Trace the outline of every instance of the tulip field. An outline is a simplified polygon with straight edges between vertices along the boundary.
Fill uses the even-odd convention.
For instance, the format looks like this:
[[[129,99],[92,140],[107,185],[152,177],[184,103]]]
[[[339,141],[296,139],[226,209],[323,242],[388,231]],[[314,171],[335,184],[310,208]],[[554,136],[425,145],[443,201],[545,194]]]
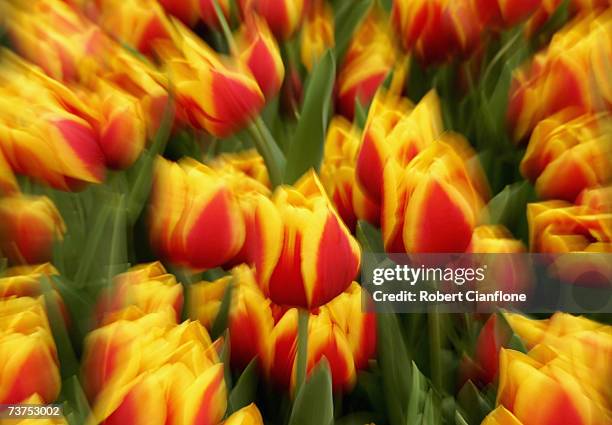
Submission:
[[[41,425],[612,425],[612,299],[601,295],[603,308],[589,312],[558,308],[541,312],[497,307],[486,312],[452,313],[430,308],[421,314],[374,309],[366,283],[365,260],[398,255],[449,254],[551,255],[593,262],[559,269],[559,277],[597,271],[596,290],[612,292],[612,0],[0,0],[0,424]],[[525,270],[506,262],[494,274],[498,288],[528,290]]]

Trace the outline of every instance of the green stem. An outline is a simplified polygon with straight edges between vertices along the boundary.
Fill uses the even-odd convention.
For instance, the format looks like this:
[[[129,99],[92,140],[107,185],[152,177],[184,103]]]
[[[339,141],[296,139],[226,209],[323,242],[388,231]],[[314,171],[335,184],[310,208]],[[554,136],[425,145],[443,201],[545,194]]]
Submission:
[[[441,342],[439,314],[436,307],[427,315],[428,320],[430,351],[430,368],[432,377],[432,381],[436,389],[440,390],[442,387],[441,364],[440,358],[441,348]]]
[[[307,369],[308,337],[308,329],[309,311],[304,309],[299,309],[298,316],[298,337],[297,370],[297,379],[296,394],[305,382]]]
[[[221,26],[222,31],[227,42],[231,53],[236,55],[237,50],[232,34],[231,30],[223,12],[217,0],[213,0],[213,6],[218,19]]]

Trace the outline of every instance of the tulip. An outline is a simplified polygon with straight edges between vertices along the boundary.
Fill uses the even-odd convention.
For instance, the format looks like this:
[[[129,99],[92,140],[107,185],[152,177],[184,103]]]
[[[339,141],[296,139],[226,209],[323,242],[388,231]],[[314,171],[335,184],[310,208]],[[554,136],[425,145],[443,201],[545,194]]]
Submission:
[[[184,24],[190,27],[194,27],[200,18],[208,27],[218,28],[220,24],[214,8],[213,0],[158,0],[161,6],[170,14],[181,20]],[[230,17],[230,2],[227,0],[217,0],[218,3],[226,19]]]
[[[302,22],[304,9],[304,0],[241,0],[240,4],[243,16],[247,16],[251,14],[256,13],[263,17],[274,34],[280,40],[288,40],[294,35]]]
[[[169,40],[171,36],[171,24],[159,3],[153,0],[96,0],[93,5],[85,10],[89,17],[113,37],[122,43],[126,43],[146,55],[151,54],[155,43],[160,40]]]
[[[225,137],[244,127],[260,110],[264,104],[264,97],[255,79],[241,62],[225,62],[210,47],[177,21],[173,44],[165,43],[158,50],[169,72],[173,77],[174,87],[181,113],[192,126],[204,129],[211,134],[218,137]]]
[[[213,168],[220,171],[225,170],[230,170],[236,173],[241,174],[243,179],[252,179],[267,189],[271,189],[271,184],[269,178],[268,172],[263,159],[256,150],[252,149],[235,153],[224,153],[216,157],[212,165]],[[256,191],[267,194],[266,190],[260,188]]]
[[[518,70],[513,79],[509,96],[508,119],[513,132],[513,139],[518,142],[526,139],[537,124],[544,119],[567,108],[575,108],[581,114],[609,110],[612,103],[612,85],[607,77],[612,51],[612,41],[608,36],[612,19],[610,13],[605,12],[600,14],[591,14],[581,18],[577,18],[561,30],[555,34],[546,50],[536,55],[531,64]]]
[[[47,261],[51,258],[53,243],[57,240],[61,240],[65,231],[65,225],[59,212],[51,200],[45,196],[37,197],[16,196],[0,199],[0,246],[3,253],[14,263],[41,263]]]
[[[100,111],[99,122],[99,144],[104,154],[107,166],[118,169],[128,168],[135,162],[144,148],[146,137],[146,128],[141,104],[135,97],[111,85],[101,81],[95,94],[98,104],[95,108]]]
[[[176,280],[174,276],[167,273],[160,261],[133,267],[126,272],[115,276],[113,285],[102,293],[98,301],[97,310],[98,323],[110,323],[114,313],[133,305],[137,307],[146,314],[154,312],[169,306],[174,310],[176,320],[180,320],[183,302],[183,288]]]
[[[523,425],[513,414],[502,406],[499,406],[486,416],[481,425]]]
[[[400,161],[393,159],[389,160],[384,169],[384,194],[381,217],[383,240],[387,252],[407,252],[416,253],[439,252],[464,252],[468,247],[476,224],[482,209],[482,199],[474,187],[470,176],[461,157],[450,145],[438,140],[413,158],[405,168]]]
[[[576,199],[576,204],[584,206],[588,210],[599,213],[612,213],[612,185],[603,187],[594,187],[583,190]]]
[[[38,65],[50,76],[61,81],[70,81],[80,78],[85,73],[89,73],[100,58],[107,58],[106,53],[108,40],[100,28],[92,25],[84,18],[76,13],[67,3],[60,0],[36,0],[29,2],[3,2],[0,6],[0,16],[6,16],[7,32],[12,45],[19,54]]]
[[[576,368],[584,365],[572,364],[568,359],[545,346],[541,346],[538,350],[534,350],[528,355],[512,350],[502,349],[500,355],[500,380],[498,390],[497,401],[513,414],[520,423],[527,425],[536,424],[540,425],[566,423],[571,424],[591,424],[606,423],[607,413],[599,400],[590,395],[590,382],[584,382],[574,375]],[[532,403],[536,398],[540,403]]]
[[[589,210],[585,205],[574,205],[561,201],[549,201],[545,202],[533,203],[527,205],[527,215],[529,230],[530,251],[537,252],[562,253],[579,251],[594,252],[606,252],[607,247],[609,248],[612,241],[612,228],[610,224],[612,217],[610,213],[600,214],[596,211]]]
[[[244,221],[229,182],[217,172],[193,160],[184,160],[177,164],[160,158],[156,161],[149,217],[151,243],[160,254],[174,262],[196,268],[213,268],[223,264],[235,256],[243,245],[245,236]]]
[[[361,290],[355,282],[349,290],[319,309],[318,313],[311,313],[308,328],[307,374],[311,372],[316,365],[325,357],[329,363],[332,377],[332,386],[336,391],[352,389],[356,377],[356,370],[366,367],[368,361],[374,354],[376,342],[376,332],[375,317],[370,313],[362,313],[361,308]],[[272,348],[266,369],[278,387],[295,389],[296,383],[298,309],[289,309],[277,321],[271,336]]]
[[[273,328],[273,320],[269,300],[265,298],[255,283],[253,272],[247,266],[243,265],[234,269],[231,276],[227,276],[212,282],[202,282],[191,285],[189,296],[190,304],[189,309],[190,317],[198,320],[209,329],[211,329],[220,307],[224,295],[228,289],[228,285],[232,284],[232,296],[229,313],[229,330],[231,350],[231,361],[234,366],[242,369],[253,359],[257,357],[264,363],[267,357],[268,340]]]
[[[222,425],[263,425],[263,420],[261,415],[255,404],[251,403],[251,404],[239,410],[230,416]]]
[[[383,176],[386,163],[391,157],[397,156],[404,165],[442,133],[442,122],[438,96],[432,91],[424,97],[415,108],[411,108],[407,100],[390,95],[381,92],[375,99],[369,111],[367,120],[363,133],[361,146],[358,155],[356,168],[357,180],[366,194],[379,203],[383,198]]]
[[[34,395],[38,395],[46,404],[55,401],[59,393],[61,382],[58,367],[56,350],[44,309],[42,298],[19,297],[0,300],[0,357],[2,361],[2,373],[0,373],[0,404],[12,404],[22,402]]]
[[[355,170],[356,157],[359,146],[359,136],[348,121],[339,116],[333,119],[328,128],[325,144],[323,162],[321,168],[321,176],[322,182],[330,198],[344,222],[351,231],[355,230],[358,219],[365,220],[375,225],[379,223],[380,207],[366,195],[356,181]]]
[[[280,50],[265,21],[261,20],[256,17],[249,17],[237,38],[238,53],[241,61],[246,65],[253,75],[266,99],[270,99],[278,93],[284,78],[284,66],[280,54]]]
[[[339,69],[337,80],[337,93],[336,104],[340,113],[349,119],[353,119],[357,102],[364,106],[368,105],[394,65],[397,58],[397,54],[392,37],[388,30],[387,24],[377,11],[373,11],[360,26],[355,33]]]
[[[534,36],[559,8],[563,4],[562,0],[547,0],[541,2],[536,10],[525,24],[525,31],[528,37]],[[609,0],[570,0],[568,10],[572,16],[579,14],[586,14],[595,10],[602,9],[610,5]]]
[[[26,105],[24,101],[17,98],[4,98],[0,103],[0,145],[9,164],[16,173],[24,174],[62,190],[78,189],[86,183],[100,183],[104,176],[104,157],[97,141],[96,133],[86,121],[66,111],[39,105]]]
[[[534,182],[538,193],[542,199],[562,199],[573,202],[584,189],[607,183],[612,179],[611,170],[612,141],[607,137],[612,127],[612,121],[609,114],[575,116],[575,111],[566,109],[543,120],[534,128],[526,153],[521,163],[521,171],[524,176]]]
[[[252,241],[249,257],[256,270],[256,279],[262,290],[274,303],[309,308],[320,306],[338,295],[346,289],[358,271],[360,260],[359,246],[333,208],[317,176],[312,172],[307,174],[293,187],[284,186],[277,189],[271,202],[259,197],[253,210],[255,220],[247,225],[247,239]]]
[[[512,1],[492,0],[475,0],[475,7],[479,15],[481,22],[486,26],[501,29],[513,27],[530,16],[543,3],[539,0],[516,0]]]
[[[321,0],[317,0],[311,3],[310,8],[305,19],[301,34],[300,47],[301,61],[308,71],[312,71],[314,65],[322,56],[325,50],[334,46],[334,20],[333,11],[327,3]]]
[[[492,314],[486,322],[479,334],[476,345],[475,360],[478,366],[479,378],[484,383],[492,383],[497,377],[499,369],[499,352],[502,347],[506,347],[512,336],[511,331],[508,327],[503,325],[496,314]]]
[[[285,389],[295,389],[295,377],[297,341],[297,309],[278,306],[265,297],[256,284],[252,270],[243,265],[233,269],[231,277],[227,276],[212,282],[199,282],[190,287],[190,317],[196,318],[208,328],[212,326],[230,282],[232,282],[231,302],[229,312],[229,333],[231,340],[231,361],[234,366],[243,368],[253,359],[257,358],[269,378],[278,386]],[[308,374],[325,357],[329,361],[334,389],[351,389],[355,379],[355,371],[366,368],[376,349],[376,330],[375,315],[361,312],[361,287],[354,282],[344,293],[310,313],[308,333],[308,351],[307,368]]]
[[[419,0],[415,1],[401,0],[393,3],[392,16],[392,22],[405,48],[413,52],[425,65],[449,61],[453,56],[469,54],[477,45],[481,29],[477,13],[471,1],[441,0]]]
[[[226,406],[226,390],[222,365],[219,360],[206,330],[197,322],[185,322],[179,325],[173,324],[173,314],[170,308],[163,313],[146,314],[132,321],[126,320],[115,322],[94,331],[86,338],[83,370],[87,391],[93,403],[93,417],[91,422],[108,424],[132,423],[141,424],[189,424],[202,423],[217,424],[222,420]]]

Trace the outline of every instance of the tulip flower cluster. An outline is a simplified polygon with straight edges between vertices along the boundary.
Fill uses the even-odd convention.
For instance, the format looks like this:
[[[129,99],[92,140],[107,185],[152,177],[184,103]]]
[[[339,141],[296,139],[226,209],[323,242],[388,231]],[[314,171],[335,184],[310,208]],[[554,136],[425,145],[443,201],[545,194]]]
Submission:
[[[321,57],[326,49],[334,46],[334,18],[332,9],[329,4],[321,0],[311,1],[302,30],[300,44],[301,61],[308,71],[312,71],[314,65]]]
[[[61,383],[58,358],[47,315],[40,280],[56,272],[50,264],[34,267],[17,267],[6,272],[6,277],[0,278],[0,357],[2,361],[2,373],[0,373],[0,404],[25,403],[53,403],[59,395]]]
[[[385,249],[389,252],[463,252],[467,249],[483,207],[483,198],[488,190],[474,153],[462,136],[443,133],[438,96],[431,91],[414,107],[404,100],[382,95],[371,106],[363,136],[363,140],[357,159],[357,179],[366,194],[381,204],[381,227]],[[447,234],[452,230],[454,237],[448,239]]]
[[[321,179],[339,215],[350,229],[354,231],[358,220],[365,220],[375,225],[379,223],[380,211],[380,205],[367,196],[356,181],[355,169],[356,159],[360,143],[360,138],[356,129],[343,117],[337,116],[332,121],[329,126],[325,142],[324,158],[321,170]]]
[[[188,321],[177,325],[173,309],[168,307],[149,314],[137,310],[125,311],[125,314],[116,316],[117,320],[93,331],[86,337],[84,358],[82,366],[86,391],[93,404],[92,423],[115,424],[164,424],[168,423],[195,424],[203,423],[220,424],[226,411],[227,395],[223,372],[223,364],[219,362],[217,348],[212,342],[206,330],[197,322]],[[228,420],[228,424],[244,416],[249,417],[248,424],[263,424],[256,407],[253,405],[233,414],[239,416]]]
[[[227,276],[213,282],[201,282],[191,286],[189,297],[189,315],[210,328],[220,308],[222,297],[232,284],[232,299],[229,312],[229,332],[232,350],[232,362],[236,367],[243,368],[253,359],[257,358],[266,376],[281,388],[294,390],[296,383],[298,329],[298,309],[278,305],[265,296],[256,284],[254,273],[249,267],[243,265],[234,269],[231,276]],[[361,308],[361,288],[354,281],[345,292],[309,313],[307,367],[308,374],[324,356],[330,364],[333,387],[337,390],[350,389],[355,382],[356,370],[367,367],[369,359],[373,357],[376,346],[376,323],[373,313],[362,313]]]
[[[332,206],[317,176],[313,173],[305,175],[294,187],[282,186],[276,189],[271,198],[266,195],[270,191],[259,182],[234,169],[230,172],[216,170],[190,159],[175,163],[160,158],[157,162],[150,212],[150,232],[151,242],[161,255],[173,262],[197,269],[206,269],[239,262],[236,258],[254,266],[258,283],[265,294],[278,304],[314,308],[327,302],[344,291],[358,272],[360,261],[360,248]]]
[[[588,424],[599,424],[608,423],[612,417],[612,410],[609,377],[611,373],[609,358],[612,354],[612,328],[608,325],[603,325],[585,318],[557,312],[549,319],[537,321],[513,313],[505,315],[514,332],[524,341],[529,351],[525,354],[514,350],[502,348],[499,354],[499,385],[497,395],[498,407],[485,418],[483,425],[525,425],[536,424],[541,425],[565,423]]]
[[[583,17],[579,16],[555,35],[546,49],[535,56],[531,64],[521,69],[515,74],[509,96],[508,117],[513,133],[514,140],[521,141],[528,137],[540,121],[567,108],[575,108],[577,111],[565,112],[567,121],[579,115],[604,111],[609,111],[612,106],[612,87],[609,76],[612,53],[612,41],[609,36],[612,25],[612,14],[607,10],[599,13],[594,12]]]

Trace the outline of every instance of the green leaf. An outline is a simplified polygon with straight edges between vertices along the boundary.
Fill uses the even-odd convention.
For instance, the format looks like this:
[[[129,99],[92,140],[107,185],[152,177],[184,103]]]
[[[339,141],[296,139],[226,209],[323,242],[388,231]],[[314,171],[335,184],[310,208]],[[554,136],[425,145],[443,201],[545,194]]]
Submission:
[[[372,253],[383,253],[384,249],[382,237],[381,232],[369,223],[363,220],[359,220],[356,227],[356,237],[362,248],[363,252]]]
[[[307,366],[308,340],[308,329],[309,311],[303,309],[299,309],[298,316],[298,338],[297,345],[298,349],[297,358],[297,385],[298,389],[303,385],[306,375]]]
[[[457,400],[462,410],[464,416],[469,423],[480,423],[484,418],[493,408],[488,402],[485,397],[483,397],[477,387],[473,384],[471,380],[468,380],[460,390],[457,396]]]
[[[246,367],[236,383],[229,396],[228,405],[228,410],[227,414],[228,416],[253,402],[255,398],[258,382],[258,370],[257,359],[253,359]]]
[[[378,336],[378,359],[382,374],[383,388],[386,400],[389,423],[392,425],[406,425],[406,420],[405,410],[411,387],[410,380],[410,370],[407,366],[411,361],[405,346],[396,315],[392,314],[380,314],[377,316]]]
[[[355,31],[363,20],[365,16],[372,6],[372,0],[356,0],[352,1],[345,1],[341,2],[335,12],[334,24],[335,30],[335,57],[337,63],[341,63]]]
[[[218,312],[212,327],[211,330],[211,338],[214,340],[221,336],[226,329],[228,325],[229,311],[231,306],[232,294],[234,282],[233,276],[229,281],[226,289]]]
[[[528,181],[523,181],[506,186],[503,190],[490,200],[488,204],[489,220],[490,224],[500,224],[505,226],[517,237],[528,243],[528,227],[526,213],[526,208],[528,203],[533,202],[538,199],[534,188]]]
[[[417,423],[417,419],[420,411],[420,406],[424,397],[424,391],[421,379],[422,375],[417,366],[413,361],[412,364],[412,377],[410,391],[406,413],[406,425]]]
[[[328,361],[324,358],[314,370],[309,378],[300,389],[297,394],[290,417],[288,425],[329,425],[333,424],[333,407],[332,384]]]
[[[374,422],[377,419],[375,414],[371,412],[355,412],[338,419],[335,421],[335,425],[362,425]]]
[[[308,80],[299,122],[292,139],[287,159],[284,179],[285,183],[293,183],[311,168],[318,170],[322,159],[325,136],[332,102],[331,98],[335,77],[335,63],[332,52],[328,50],[314,68]]]

